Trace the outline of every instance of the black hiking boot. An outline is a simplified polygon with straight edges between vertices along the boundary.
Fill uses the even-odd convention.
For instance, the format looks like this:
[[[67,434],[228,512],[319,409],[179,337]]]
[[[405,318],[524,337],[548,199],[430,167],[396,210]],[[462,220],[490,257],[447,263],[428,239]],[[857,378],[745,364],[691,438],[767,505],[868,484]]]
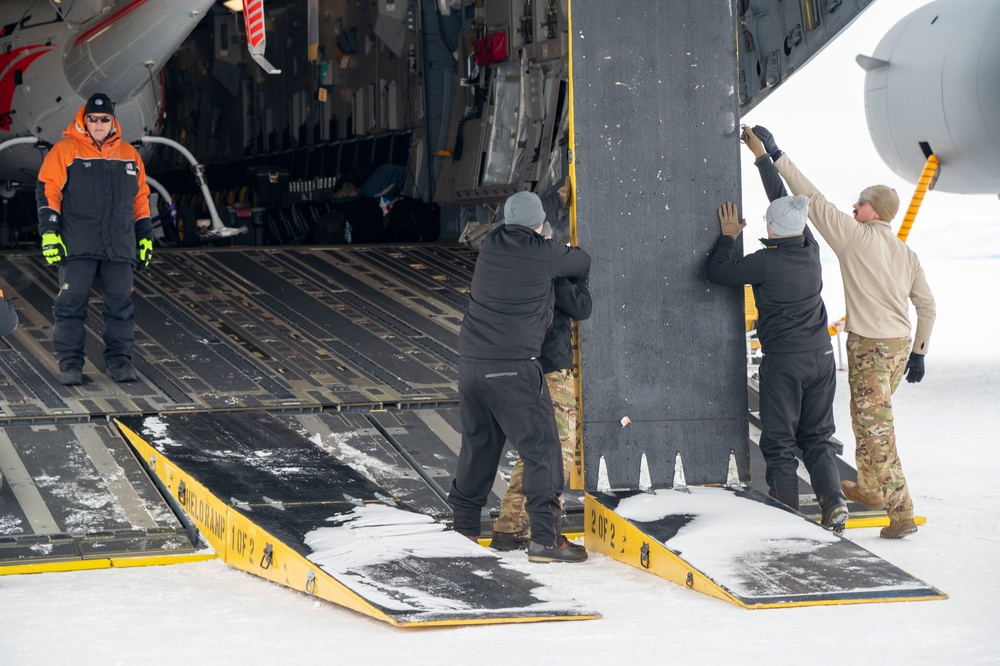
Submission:
[[[849,515],[847,504],[844,498],[838,496],[821,505],[822,509],[822,514],[821,525],[837,534],[843,534]]]
[[[82,368],[74,365],[66,365],[60,367],[59,381],[62,385],[71,386],[81,385],[83,382],[83,377]]]
[[[135,370],[131,363],[125,362],[121,362],[108,366],[107,371],[108,376],[112,378],[115,382],[120,383],[135,382],[137,378]]]
[[[527,547],[528,561],[537,563],[560,562],[574,563],[586,561],[588,556],[585,548],[569,542],[564,536],[560,535],[554,546],[547,546],[531,541]]]
[[[529,531],[525,529],[513,533],[493,531],[490,546],[492,549],[503,552],[512,551],[525,550],[530,540]]]

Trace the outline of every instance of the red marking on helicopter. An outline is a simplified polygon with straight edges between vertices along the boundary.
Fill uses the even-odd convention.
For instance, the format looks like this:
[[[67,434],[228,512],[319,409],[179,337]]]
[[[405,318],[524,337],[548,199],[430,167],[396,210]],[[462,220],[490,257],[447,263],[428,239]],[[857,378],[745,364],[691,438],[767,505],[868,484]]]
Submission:
[[[14,93],[22,75],[35,59],[51,51],[54,45],[49,43],[26,46],[0,53],[0,131],[10,131],[12,119],[12,103]]]

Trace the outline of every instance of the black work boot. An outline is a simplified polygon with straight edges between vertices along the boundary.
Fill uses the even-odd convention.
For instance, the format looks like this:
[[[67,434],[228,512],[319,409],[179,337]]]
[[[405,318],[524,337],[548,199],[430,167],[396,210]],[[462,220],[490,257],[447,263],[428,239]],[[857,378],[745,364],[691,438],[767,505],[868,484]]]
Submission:
[[[62,385],[69,386],[81,385],[83,382],[83,378],[82,367],[71,364],[61,365],[60,368],[59,380]]]
[[[528,561],[533,562],[543,563],[554,562],[562,562],[575,563],[587,560],[587,553],[584,547],[570,543],[563,535],[557,537],[556,546],[547,546],[531,541],[527,547]]]
[[[844,497],[839,495],[831,499],[821,503],[822,513],[821,525],[837,534],[843,534],[849,515],[847,504]]]
[[[513,533],[493,531],[490,547],[495,550],[504,552],[509,551],[525,550],[530,540],[528,529],[524,529]]]
[[[135,382],[137,378],[135,370],[131,363],[127,362],[119,362],[112,365],[108,366],[107,371],[108,376],[118,383]]]

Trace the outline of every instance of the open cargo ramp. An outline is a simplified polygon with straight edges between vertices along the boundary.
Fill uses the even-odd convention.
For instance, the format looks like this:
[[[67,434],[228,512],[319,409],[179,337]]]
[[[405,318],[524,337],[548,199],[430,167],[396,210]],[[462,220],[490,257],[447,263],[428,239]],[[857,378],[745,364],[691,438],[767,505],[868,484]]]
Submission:
[[[850,541],[828,531],[755,490],[723,487],[690,487],[684,490],[630,491],[586,495],[586,547],[714,597],[751,609],[818,605],[947,599],[946,595]]]
[[[130,443],[198,527],[222,559],[234,567],[398,626],[433,626],[590,619],[600,616],[572,599],[560,595],[507,564],[499,556],[409,507],[265,411],[237,413],[173,414],[151,417],[123,417],[117,422]]]

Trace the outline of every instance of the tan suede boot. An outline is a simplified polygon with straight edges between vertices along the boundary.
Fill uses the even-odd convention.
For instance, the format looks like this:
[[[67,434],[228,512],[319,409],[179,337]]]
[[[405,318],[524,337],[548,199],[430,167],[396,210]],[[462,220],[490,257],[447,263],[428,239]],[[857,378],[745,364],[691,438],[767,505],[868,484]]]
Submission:
[[[888,539],[898,539],[917,532],[917,525],[913,519],[895,521],[890,519],[890,524],[880,530],[880,537]]]
[[[848,500],[859,504],[870,510],[876,511],[885,509],[883,498],[868,495],[864,493],[856,483],[849,481],[842,481],[841,486],[843,491]]]

